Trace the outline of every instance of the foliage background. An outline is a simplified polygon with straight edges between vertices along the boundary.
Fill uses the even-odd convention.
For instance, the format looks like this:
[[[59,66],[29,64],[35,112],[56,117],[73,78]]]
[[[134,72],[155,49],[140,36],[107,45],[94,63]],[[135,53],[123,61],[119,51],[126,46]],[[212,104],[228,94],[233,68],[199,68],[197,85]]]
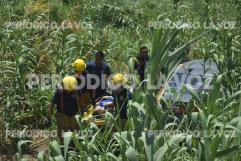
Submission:
[[[241,0],[231,0],[227,1],[221,0],[164,0],[160,2],[156,0],[115,0],[70,0],[1,0],[0,5],[0,71],[1,75],[0,82],[0,128],[5,129],[44,128],[44,122],[46,118],[47,106],[52,95],[54,87],[48,90],[42,90],[40,86],[31,90],[26,87],[28,74],[67,74],[70,70],[72,61],[78,57],[84,58],[87,62],[93,58],[91,53],[95,50],[103,50],[106,54],[106,60],[111,66],[114,72],[131,70],[128,66],[129,59],[138,54],[139,46],[147,45],[154,57],[159,54],[158,49],[164,48],[165,44],[161,44],[155,37],[165,38],[170,36],[169,31],[161,30],[157,33],[154,29],[149,27],[149,23],[169,19],[174,22],[181,20],[208,24],[212,22],[219,23],[226,21],[235,21],[238,28],[231,30],[214,30],[203,37],[197,42],[191,44],[187,49],[182,52],[182,59],[178,59],[179,63],[189,60],[201,58],[211,58],[218,63],[222,77],[220,85],[223,89],[222,94],[218,92],[208,99],[201,95],[196,95],[200,100],[198,105],[207,119],[212,116],[221,124],[225,124],[235,118],[240,116],[238,93],[240,91],[241,41],[240,33],[241,17]],[[143,125],[139,130],[148,129],[162,129],[167,123],[165,113],[150,110],[159,106],[148,101],[153,100],[151,95],[157,91],[138,91],[131,105],[133,111],[128,115],[132,118],[139,113],[141,118],[133,121],[128,130],[132,130]],[[84,25],[80,28],[62,30],[46,29],[18,29],[6,27],[6,22],[24,21],[22,20],[56,22],[60,24],[65,20],[72,22],[80,22]],[[198,29],[181,30],[175,37],[165,53],[169,53],[203,33],[206,29],[202,27]],[[202,144],[193,138],[193,148],[201,153],[185,151],[172,156],[177,158],[183,155],[191,160],[202,159],[201,155],[207,160],[212,160],[217,155],[209,155],[207,151],[209,144]],[[113,152],[118,157],[128,157],[129,147],[133,147],[144,159],[154,160],[141,147],[144,142],[139,145],[132,145],[126,144],[122,146],[123,154],[119,155]],[[153,63],[148,71],[154,74],[153,68],[161,69],[168,61],[171,70],[176,66],[171,64],[177,58],[173,57],[165,61],[157,58],[156,60],[163,63],[162,66]],[[225,145],[217,144],[216,150],[224,150]],[[163,139],[156,148],[164,146]],[[94,155],[94,152],[86,152],[86,156]],[[106,139],[111,136],[108,134],[102,144],[106,145]],[[160,115],[157,121],[157,116],[152,116],[155,112]],[[179,128],[188,129],[182,123]],[[234,157],[239,158],[240,153],[236,153]],[[223,110],[223,105],[227,105],[227,109]],[[148,112],[139,112],[143,108]],[[192,117],[192,111],[187,117]],[[12,147],[16,147],[15,140]],[[171,150],[167,154],[175,153]],[[159,48],[154,44],[159,43]],[[240,127],[235,123],[234,127]],[[104,153],[97,153],[104,156]],[[211,143],[211,147],[216,146]],[[170,69],[167,74],[171,73]],[[201,151],[206,148],[205,152]],[[184,145],[184,149],[188,146]]]

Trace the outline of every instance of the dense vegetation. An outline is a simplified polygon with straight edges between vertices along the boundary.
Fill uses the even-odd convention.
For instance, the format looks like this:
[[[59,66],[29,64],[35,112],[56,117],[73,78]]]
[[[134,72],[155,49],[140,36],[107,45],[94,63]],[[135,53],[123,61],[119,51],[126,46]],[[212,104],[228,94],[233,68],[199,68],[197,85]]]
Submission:
[[[138,52],[140,46],[145,45],[151,50],[151,61],[146,73],[151,74],[150,81],[156,83],[161,70],[168,77],[172,76],[174,70],[180,63],[199,58],[206,59],[211,58],[217,63],[220,73],[215,78],[214,87],[208,94],[196,93],[190,89],[194,97],[187,107],[188,111],[182,120],[177,120],[173,114],[171,108],[172,102],[168,102],[168,110],[164,111],[160,108],[160,100],[163,93],[163,89],[152,90],[139,88],[135,90],[133,100],[129,102],[128,125],[125,131],[121,131],[118,119],[109,113],[106,114],[106,120],[112,122],[111,126],[107,125],[100,129],[92,124],[84,126],[81,122],[81,129],[86,132],[91,128],[94,132],[94,136],[90,138],[86,137],[80,138],[72,137],[76,146],[74,150],[67,152],[70,133],[66,134],[64,151],[63,155],[57,142],[53,141],[49,144],[50,149],[48,153],[40,152],[38,156],[39,160],[140,160],[201,160],[240,160],[241,156],[241,32],[241,0],[225,0],[164,0],[160,2],[156,0],[115,0],[34,0],[0,0],[0,127],[1,131],[8,129],[45,129],[44,124],[46,120],[47,106],[52,97],[55,86],[43,90],[41,84],[31,89],[27,86],[28,74],[59,74],[64,75],[69,73],[74,59],[81,58],[88,60],[93,59],[92,52],[96,50],[103,50],[106,54],[106,61],[111,65],[113,72],[133,73],[133,58]],[[24,159],[21,147],[27,138],[7,139],[1,134],[0,147],[0,154],[16,155],[18,160]],[[63,21],[71,24],[80,22],[80,27],[70,26],[64,30],[50,27],[44,28],[25,28],[9,26],[11,22],[24,22],[22,21],[56,22],[60,27]],[[155,22],[167,21],[180,22],[184,24],[188,22],[201,24],[199,28],[183,29],[158,29],[152,26]],[[177,134],[165,136],[161,135],[147,135],[154,130],[180,130],[185,131],[189,130],[193,131],[197,130],[210,136],[197,136]],[[223,27],[215,28],[204,27],[213,24],[221,24],[228,21],[237,23],[233,29]],[[235,136],[225,133],[228,129],[233,131]],[[193,112],[194,106],[199,111]],[[131,81],[137,81],[133,77]]]

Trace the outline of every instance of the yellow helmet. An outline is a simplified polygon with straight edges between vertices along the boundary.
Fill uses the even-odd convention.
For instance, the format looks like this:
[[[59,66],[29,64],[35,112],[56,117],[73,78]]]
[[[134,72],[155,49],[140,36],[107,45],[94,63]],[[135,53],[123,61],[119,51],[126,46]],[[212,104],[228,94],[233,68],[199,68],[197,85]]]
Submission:
[[[127,81],[127,80],[123,74],[121,73],[117,73],[119,74],[115,74],[112,79],[112,83],[115,84],[119,84],[128,82]]]
[[[76,72],[81,72],[85,70],[86,66],[85,61],[82,59],[76,59],[72,65]]]
[[[77,81],[75,77],[71,76],[66,76],[65,78],[64,76],[63,82],[63,86],[64,90],[71,92],[73,92],[77,87]]]

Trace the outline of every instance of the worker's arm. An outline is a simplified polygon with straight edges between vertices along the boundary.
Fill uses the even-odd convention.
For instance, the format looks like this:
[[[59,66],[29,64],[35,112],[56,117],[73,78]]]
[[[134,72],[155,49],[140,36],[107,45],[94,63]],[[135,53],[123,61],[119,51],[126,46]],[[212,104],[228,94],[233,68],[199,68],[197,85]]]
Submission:
[[[51,119],[53,114],[54,106],[55,105],[57,104],[58,100],[58,94],[57,90],[56,90],[51,102],[50,103],[48,107],[47,122],[47,126],[49,126],[50,128],[51,124]]]
[[[107,78],[112,74],[112,71],[109,65],[107,65],[106,68],[105,74],[107,75],[106,79]]]
[[[48,118],[52,118],[53,111],[54,107],[53,103],[50,103],[48,109]]]
[[[48,126],[46,127],[51,127],[52,121],[51,120],[53,112],[54,105],[52,104],[54,103],[50,103],[48,107],[48,112],[46,125]]]
[[[48,107],[48,118],[51,118],[52,116],[55,105],[57,106],[57,102],[61,101],[59,99],[60,95],[58,90],[56,90],[52,99]]]
[[[94,107],[95,105],[95,99],[96,93],[96,89],[92,89],[91,92],[91,102]]]
[[[51,119],[53,114],[53,110],[54,106],[53,103],[50,103],[48,107],[48,111],[47,124],[48,127],[51,127],[51,123],[52,123]]]

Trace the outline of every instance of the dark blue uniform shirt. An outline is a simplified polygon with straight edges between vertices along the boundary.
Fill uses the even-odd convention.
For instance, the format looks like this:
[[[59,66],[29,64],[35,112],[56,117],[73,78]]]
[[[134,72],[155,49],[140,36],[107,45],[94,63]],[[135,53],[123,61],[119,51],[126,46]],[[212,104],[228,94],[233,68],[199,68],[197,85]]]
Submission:
[[[73,115],[77,114],[78,110],[77,93],[76,92],[72,93],[68,93],[65,91],[61,89],[57,89],[52,100],[52,103],[57,106],[57,111],[60,112],[61,112],[71,117],[71,116],[75,116]],[[61,93],[63,96],[63,105],[64,111],[61,111]]]
[[[102,96],[106,94],[106,82],[104,82],[105,84],[105,88],[101,88],[101,84],[103,83],[101,79],[101,75],[105,74],[105,75],[109,76],[111,74],[111,70],[108,64],[104,62],[103,62],[101,66],[97,66],[95,62],[96,61],[91,61],[87,63],[87,65],[86,70],[87,74],[93,74],[97,75],[97,76],[100,80],[100,84],[96,89],[96,99],[101,97]],[[92,80],[92,84],[96,83],[94,82],[96,81]]]

